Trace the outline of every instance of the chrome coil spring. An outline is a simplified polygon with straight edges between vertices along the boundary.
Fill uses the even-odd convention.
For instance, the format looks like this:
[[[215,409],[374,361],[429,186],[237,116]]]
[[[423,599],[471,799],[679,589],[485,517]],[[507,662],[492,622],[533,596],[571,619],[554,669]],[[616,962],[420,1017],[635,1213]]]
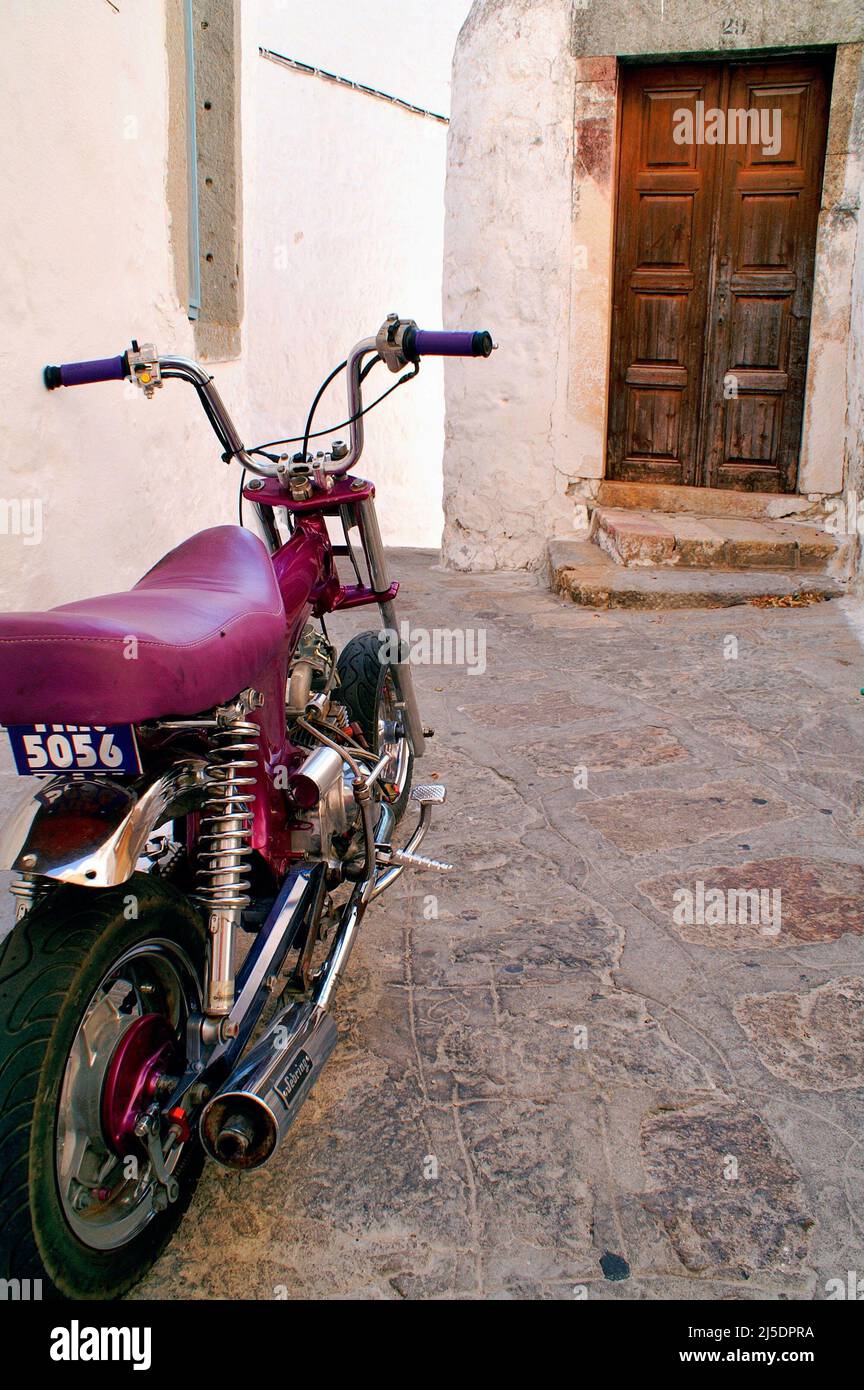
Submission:
[[[15,920],[19,921],[45,898],[50,889],[50,881],[25,873],[10,883],[10,891],[15,901]]]
[[[208,790],[202,810],[196,876],[196,899],[210,911],[240,910],[248,905],[252,823],[260,731],[258,725],[250,720],[239,719],[212,734],[210,758],[205,767]]]

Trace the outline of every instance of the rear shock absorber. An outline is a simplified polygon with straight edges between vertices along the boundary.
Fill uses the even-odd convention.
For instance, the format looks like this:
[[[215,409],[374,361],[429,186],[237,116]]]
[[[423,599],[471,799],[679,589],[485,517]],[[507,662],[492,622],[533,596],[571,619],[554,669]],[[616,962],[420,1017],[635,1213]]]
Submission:
[[[201,817],[195,897],[209,917],[210,953],[205,1009],[209,1016],[226,1017],[234,1004],[233,938],[243,910],[249,904],[251,839],[260,729],[247,715],[263,702],[257,691],[245,691],[232,705],[216,710],[217,727],[210,737],[210,756],[204,770],[208,786]]]
[[[45,898],[50,890],[50,881],[29,873],[23,873],[10,883],[10,891],[15,901],[15,922],[19,921]]]

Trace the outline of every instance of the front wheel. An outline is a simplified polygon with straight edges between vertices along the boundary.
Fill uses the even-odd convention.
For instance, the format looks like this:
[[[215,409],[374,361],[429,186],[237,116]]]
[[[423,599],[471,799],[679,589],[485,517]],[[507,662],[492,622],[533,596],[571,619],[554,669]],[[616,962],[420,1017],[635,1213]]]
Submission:
[[[169,1145],[169,1128],[158,1117],[159,1082],[184,1071],[186,1019],[200,1008],[200,985],[204,968],[205,934],[198,916],[182,896],[162,882],[135,874],[126,885],[106,892],[62,887],[23,919],[0,945],[0,1277],[43,1280],[43,1294],[78,1299],[102,1299],[120,1296],[146,1273],[173,1233],[192,1196],[203,1165],[202,1149],[182,1122]],[[154,1106],[172,1189],[157,1181],[145,1142],[134,1131],[141,1114]]]
[[[370,749],[380,754],[389,751],[391,756],[391,771],[389,781],[392,791],[392,804],[397,822],[402,817],[410,796],[414,760],[404,728],[402,713],[398,705],[398,698],[393,666],[384,656],[379,632],[369,631],[355,636],[345,645],[338,659],[337,668],[340,683],[338,697],[347,709],[352,720],[358,723]]]

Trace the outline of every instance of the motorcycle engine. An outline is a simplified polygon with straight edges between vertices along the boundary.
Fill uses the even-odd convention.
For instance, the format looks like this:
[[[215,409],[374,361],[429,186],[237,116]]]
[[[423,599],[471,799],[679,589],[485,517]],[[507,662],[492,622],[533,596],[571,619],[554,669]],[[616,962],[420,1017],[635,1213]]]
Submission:
[[[292,831],[292,840],[308,860],[341,863],[354,855],[361,824],[361,815],[353,793],[354,775],[348,763],[297,725],[296,720],[311,712],[337,729],[350,730],[349,712],[331,693],[335,677],[336,652],[325,636],[308,622],[299,640],[289,672],[286,711],[291,740],[297,746],[310,749],[309,755],[291,780],[300,823]]]
[[[293,660],[289,670],[286,709],[288,723],[305,713],[313,695],[326,694],[332,688],[336,666],[336,650],[326,638],[310,621],[305,626],[295,649]],[[308,742],[308,736],[304,736],[304,742]]]

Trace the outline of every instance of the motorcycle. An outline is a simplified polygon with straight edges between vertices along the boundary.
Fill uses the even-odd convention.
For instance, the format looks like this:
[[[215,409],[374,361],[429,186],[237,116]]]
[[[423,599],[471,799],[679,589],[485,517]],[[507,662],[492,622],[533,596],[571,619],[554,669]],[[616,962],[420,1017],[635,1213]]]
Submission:
[[[398,633],[396,594],[377,522],[373,483],[352,473],[364,447],[363,383],[376,362],[401,376],[378,400],[417,374],[424,355],[490,356],[489,333],[424,332],[412,321],[390,314],[377,334],[356,344],[340,367],[347,375],[349,441],[312,455],[315,400],[302,437],[245,448],[208,372],[195,362],[136,343],[119,357],[44,368],[48,389],[127,379],[151,398],[170,379],[193,385],[226,461],[241,464],[240,521],[194,534],[162,559],[130,590],[37,612],[0,615],[0,717],[28,790],[0,834],[0,866],[13,870],[16,924],[0,947],[0,1278],[42,1281],[43,1296],[89,1299],[118,1297],[139,1281],[169,1241],[191,1199],[207,1156],[231,1171],[255,1170],[274,1156],[338,1041],[330,1004],[369,905],[409,868],[448,869],[417,852],[446,793],[441,783],[413,784],[414,764],[432,731],[422,725],[405,648],[383,638]],[[383,628],[352,637],[338,654],[327,633],[326,615],[377,604]],[[419,818],[402,849],[393,844],[393,831],[410,806]],[[256,517],[260,538],[242,525],[244,501]],[[351,565],[350,583],[339,576],[337,557]],[[271,449],[301,441],[293,456]]]

